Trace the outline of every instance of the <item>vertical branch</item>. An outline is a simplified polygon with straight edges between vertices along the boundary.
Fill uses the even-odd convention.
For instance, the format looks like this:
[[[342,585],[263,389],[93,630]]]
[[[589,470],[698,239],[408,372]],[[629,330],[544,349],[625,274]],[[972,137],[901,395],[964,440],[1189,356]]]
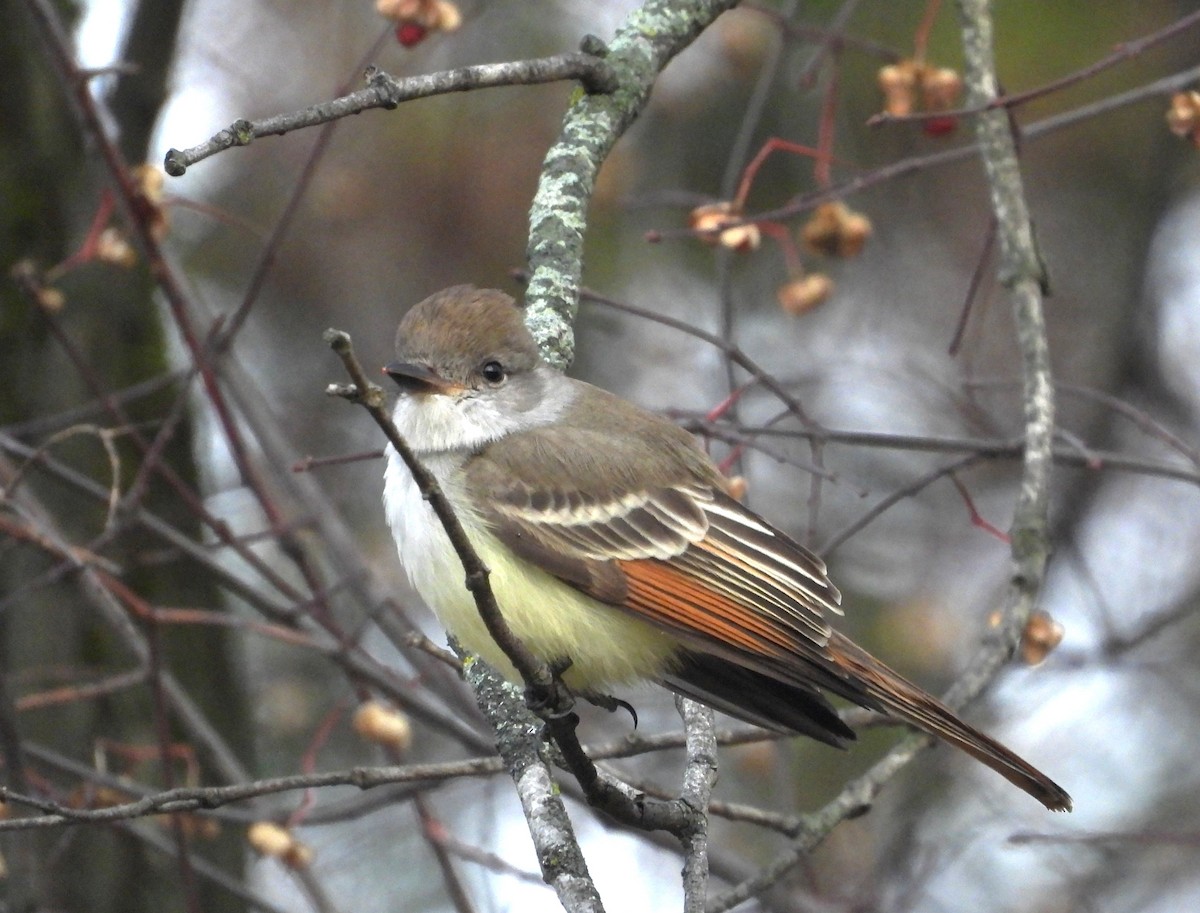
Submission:
[[[706,907],[709,872],[709,851],[708,806],[717,778],[717,746],[712,709],[688,699],[676,696],[676,705],[685,725],[687,762],[680,798],[690,810],[690,825],[680,837],[685,857],[683,871],[684,913],[703,913]]]
[[[483,706],[495,708],[496,712],[491,718],[495,727],[497,749],[512,777],[538,858],[543,879],[555,892],[566,913],[603,913],[604,907],[588,869],[560,792],[553,780],[539,726],[531,726],[531,717],[521,697],[482,662],[469,662],[464,665],[464,675]]]
[[[1048,551],[1048,516],[1054,421],[1054,399],[1047,337],[1042,302],[1045,274],[1037,249],[1023,188],[1013,126],[1006,109],[985,110],[976,116],[976,131],[997,224],[1000,282],[1010,290],[1022,362],[1025,446],[1022,477],[1011,530],[1013,567],[1012,588],[1001,633],[1008,643],[1015,642],[1042,584]],[[959,0],[968,106],[984,108],[999,95],[994,58],[994,33],[989,0]]]
[[[599,168],[624,131],[640,113],[661,70],[722,12],[736,5],[736,0],[651,0],[631,13],[608,49],[606,57],[620,85],[612,94],[583,95],[567,112],[559,139],[547,152],[530,212],[530,231],[527,252],[530,277],[526,293],[528,325],[548,362],[562,370],[574,359],[573,321],[577,312],[587,211]]]

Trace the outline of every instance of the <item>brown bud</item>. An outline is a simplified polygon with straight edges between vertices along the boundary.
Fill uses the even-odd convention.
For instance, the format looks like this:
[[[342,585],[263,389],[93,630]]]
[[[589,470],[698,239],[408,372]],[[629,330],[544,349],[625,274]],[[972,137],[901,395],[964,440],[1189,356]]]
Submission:
[[[449,0],[438,0],[435,4],[435,22],[431,27],[447,32],[453,32],[462,26],[462,15],[457,6]]]
[[[1166,117],[1168,128],[1177,136],[1190,138],[1194,146],[1200,149],[1200,92],[1194,91],[1176,93],[1172,98]]]
[[[352,723],[354,731],[364,740],[390,748],[402,753],[408,750],[412,742],[412,727],[407,717],[398,711],[384,706],[376,701],[367,701],[358,708],[354,715]]]
[[[132,268],[137,263],[138,257],[137,252],[125,237],[124,233],[115,226],[110,226],[102,230],[95,243],[95,259],[126,269]]]
[[[309,868],[315,859],[315,852],[310,845],[296,840],[288,850],[281,858],[281,862],[290,868],[297,871]]]
[[[884,96],[884,109],[887,114],[894,116],[904,116],[912,113],[915,103],[918,66],[913,60],[905,60],[894,64],[885,66],[880,69],[877,76],[878,85]]]
[[[1053,619],[1049,614],[1041,610],[1035,610],[1031,615],[1022,633],[1020,644],[1021,657],[1028,665],[1039,665],[1061,643],[1065,632],[1064,627]]]
[[[729,495],[739,502],[743,502],[748,490],[748,483],[745,477],[741,475],[737,475],[726,478],[726,487]]]
[[[143,163],[134,167],[131,171],[132,176],[142,196],[149,202],[156,205],[161,205],[164,199],[165,175],[162,169],[155,165],[147,163]]]
[[[376,10],[379,15],[388,20],[395,21],[414,19],[424,4],[419,0],[376,0]]]
[[[65,306],[66,299],[64,293],[57,288],[49,286],[38,288],[36,292],[37,303],[41,308],[50,313],[58,313],[62,311]]]
[[[307,845],[296,839],[288,828],[268,821],[260,821],[251,825],[247,831],[247,841],[254,850],[264,856],[277,859],[284,864],[294,869],[300,869],[308,867],[315,857],[314,851]]]
[[[814,253],[845,258],[859,255],[872,232],[872,224],[866,216],[851,210],[838,200],[819,205],[801,231],[801,237],[806,247]]]
[[[294,839],[289,830],[272,822],[260,821],[252,824],[247,831],[247,841],[254,850],[263,856],[276,857],[281,856],[293,844]]]
[[[777,290],[777,298],[781,307],[786,313],[796,316],[806,313],[821,304],[831,295],[834,288],[833,280],[825,274],[817,273],[810,273],[787,282]]]
[[[1169,128],[1173,134],[1182,137],[1189,135],[1197,122],[1200,111],[1200,93],[1193,91],[1176,93],[1172,98],[1166,117]]]
[[[958,72],[952,68],[942,67],[927,67],[922,69],[919,76],[924,110],[933,111],[945,111],[957,107],[962,94],[963,82]]]
[[[165,174],[158,166],[146,163],[136,166],[130,171],[139,192],[139,214],[148,222],[151,233],[156,240],[161,240],[166,236],[169,226],[168,212],[165,202]]]
[[[414,37],[419,33],[422,38],[428,31],[441,31],[450,32],[458,29],[462,23],[462,15],[456,4],[450,0],[376,0],[376,12],[384,18],[407,27],[412,30],[410,37]],[[412,44],[418,43],[413,39]]]

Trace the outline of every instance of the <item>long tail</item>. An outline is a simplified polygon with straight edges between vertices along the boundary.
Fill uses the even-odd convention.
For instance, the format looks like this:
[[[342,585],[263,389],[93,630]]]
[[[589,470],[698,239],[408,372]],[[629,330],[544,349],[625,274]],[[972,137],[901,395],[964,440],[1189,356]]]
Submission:
[[[860,696],[846,690],[842,695],[861,704],[863,695],[879,708],[889,712],[929,734],[949,742],[989,767],[1054,811],[1071,811],[1072,799],[1064,789],[1006,747],[967,724],[936,698],[901,676],[835,631],[827,645],[828,652],[848,675],[848,680],[863,690]]]

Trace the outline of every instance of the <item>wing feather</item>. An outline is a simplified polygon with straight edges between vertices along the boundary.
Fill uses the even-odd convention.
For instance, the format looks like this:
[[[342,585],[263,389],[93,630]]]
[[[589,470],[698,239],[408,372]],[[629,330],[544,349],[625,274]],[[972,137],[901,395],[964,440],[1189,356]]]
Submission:
[[[823,602],[824,608],[840,613],[840,594],[828,579],[826,566],[821,559],[760,521],[738,502],[726,498],[707,507],[711,534],[725,541],[746,555],[761,559],[768,559],[780,567],[774,573],[783,575],[799,583],[801,587]]]
[[[617,487],[606,491],[573,489],[488,472],[484,466],[473,473],[474,485],[489,484],[477,503],[488,504],[486,518],[497,535],[522,556],[588,593],[675,632],[694,649],[712,654],[737,652],[737,662],[770,666],[776,675],[787,675],[785,658],[807,653],[817,662],[830,634],[824,613],[837,610],[840,594],[828,580],[821,560],[763,522],[715,485],[691,480],[639,490]],[[598,580],[604,592],[590,588]]]
[[[484,520],[498,538],[523,558],[599,601],[629,612],[680,638],[675,665],[659,673],[667,684],[750,718],[838,743],[851,735],[819,692],[822,688],[871,709],[890,711],[966,750],[1053,809],[1070,809],[1070,798],[1063,790],[1012,752],[970,727],[939,702],[831,629],[826,614],[839,611],[840,597],[821,560],[726,495],[716,469],[682,431],[595,390],[589,396],[609,400],[609,410],[579,410],[588,415],[588,425],[565,423],[512,436],[478,454],[465,469]],[[655,448],[633,446],[642,435],[654,435]]]

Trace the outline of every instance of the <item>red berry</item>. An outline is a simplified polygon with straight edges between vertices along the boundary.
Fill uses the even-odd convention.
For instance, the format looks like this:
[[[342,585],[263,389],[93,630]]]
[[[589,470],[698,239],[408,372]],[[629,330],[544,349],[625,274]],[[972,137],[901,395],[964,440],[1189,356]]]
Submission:
[[[948,116],[946,117],[933,117],[922,120],[922,126],[923,132],[928,136],[936,138],[947,135],[955,131],[957,126],[957,118]]]
[[[423,41],[428,32],[427,28],[419,23],[411,21],[404,21],[397,26],[395,34],[398,42],[405,47],[412,47]]]

